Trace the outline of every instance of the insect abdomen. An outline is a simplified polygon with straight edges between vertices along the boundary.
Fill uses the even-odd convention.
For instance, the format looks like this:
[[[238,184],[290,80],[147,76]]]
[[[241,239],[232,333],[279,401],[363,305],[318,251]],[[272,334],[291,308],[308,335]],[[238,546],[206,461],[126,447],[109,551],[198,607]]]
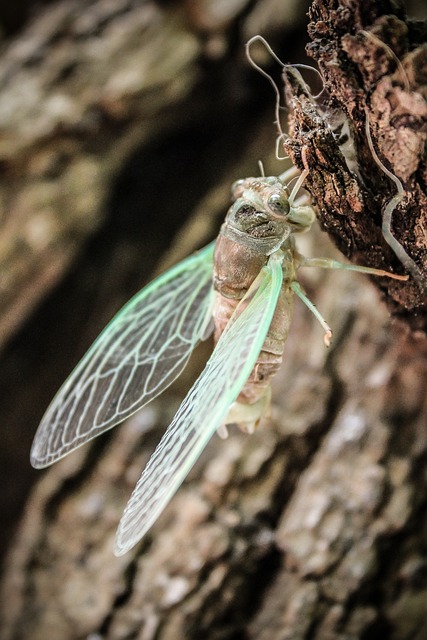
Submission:
[[[248,430],[253,430],[268,408],[270,397],[270,381],[282,364],[284,344],[288,334],[292,311],[292,296],[288,288],[283,288],[280,295],[274,315],[263,346],[251,373],[227,419],[227,423],[238,422]],[[214,339],[216,344],[229,321],[234,311],[266,262],[267,257],[220,234],[217,243],[214,256],[214,286],[217,293],[213,312],[214,326]]]

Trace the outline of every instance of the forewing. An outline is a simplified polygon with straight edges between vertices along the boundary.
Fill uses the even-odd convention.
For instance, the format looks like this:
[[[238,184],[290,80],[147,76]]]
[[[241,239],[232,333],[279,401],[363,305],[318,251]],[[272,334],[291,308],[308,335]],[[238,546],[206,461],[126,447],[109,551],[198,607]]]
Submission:
[[[57,393],[42,420],[33,443],[30,462],[36,467],[47,466],[81,445],[127,418],[168,387],[183,370],[196,343],[206,336],[211,316],[214,292],[212,282],[214,244],[183,261],[152,282],[127,303],[106,327]]]
[[[152,525],[180,485],[216,430],[223,422],[231,405],[236,399],[248,378],[259,354],[270,326],[282,283],[282,269],[279,261],[270,259],[269,264],[264,268],[229,322],[204,370],[186,397],[147,465],[130,499],[119,525],[116,542],[116,554],[121,555],[134,546]]]

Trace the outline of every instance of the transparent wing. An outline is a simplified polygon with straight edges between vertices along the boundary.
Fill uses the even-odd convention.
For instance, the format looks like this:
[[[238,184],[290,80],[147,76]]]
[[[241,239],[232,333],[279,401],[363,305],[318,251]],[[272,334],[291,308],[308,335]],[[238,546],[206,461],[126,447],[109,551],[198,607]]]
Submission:
[[[36,468],[47,466],[79,446],[122,421],[159,394],[175,380],[185,366],[196,343],[207,336],[207,329],[210,322],[214,295],[212,281],[214,243],[183,261],[152,282],[127,303],[106,327],[57,393],[42,420],[34,439],[31,454],[31,462]]]
[[[239,394],[250,374],[262,347],[272,319],[282,284],[282,272],[281,263],[272,257],[263,269],[228,324],[204,370],[186,397],[147,465],[129,501],[121,520],[117,534],[115,551],[118,556],[132,548],[149,529],[178,488],[218,427],[222,424],[231,405]]]

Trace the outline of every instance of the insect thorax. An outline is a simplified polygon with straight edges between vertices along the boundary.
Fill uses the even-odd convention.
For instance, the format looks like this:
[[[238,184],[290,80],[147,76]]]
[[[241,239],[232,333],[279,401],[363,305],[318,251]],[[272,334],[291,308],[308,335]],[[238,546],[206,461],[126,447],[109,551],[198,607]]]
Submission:
[[[214,286],[219,293],[227,298],[241,299],[261,269],[267,262],[270,255],[279,249],[293,249],[293,233],[303,231],[310,227],[313,219],[311,207],[294,205],[291,201],[289,190],[280,177],[268,176],[267,177],[247,178],[235,182],[232,187],[233,203],[228,211],[216,244],[214,263]]]

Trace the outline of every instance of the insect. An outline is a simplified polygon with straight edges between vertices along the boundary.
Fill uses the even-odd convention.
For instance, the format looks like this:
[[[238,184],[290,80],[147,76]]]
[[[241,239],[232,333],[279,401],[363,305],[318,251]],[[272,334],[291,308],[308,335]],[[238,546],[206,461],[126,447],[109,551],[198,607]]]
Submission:
[[[270,381],[280,365],[292,315],[293,298],[296,294],[317,318],[323,328],[325,343],[329,345],[332,333],[330,327],[307,297],[297,279],[298,269],[305,267],[351,270],[403,280],[408,278],[378,269],[342,263],[326,258],[307,258],[297,251],[295,236],[310,229],[316,215],[305,196],[298,196],[309,171],[303,152],[304,171],[292,168],[279,176],[264,176],[239,180],[232,185],[232,203],[216,241],[161,275],[128,302],[106,327],[57,393],[43,417],[32,446],[31,461],[35,468],[45,467],[129,417],[166,389],[184,369],[195,346],[214,332],[215,348],[202,373],[188,393],[144,470],[128,502],[117,531],[115,553],[120,556],[131,549],[147,532],[175,493],[215,432],[226,436],[226,425],[236,423],[250,434],[268,413],[271,394]],[[281,139],[283,135],[279,123],[280,95],[276,86],[276,118]],[[268,76],[252,61],[253,66]]]
[[[124,420],[166,389],[183,370],[195,345],[208,336],[214,318],[216,346],[204,370],[187,395],[147,465],[131,496],[118,528],[115,552],[119,556],[134,546],[150,528],[185,478],[213,434],[225,424],[238,423],[248,432],[252,432],[268,409],[271,377],[279,367],[292,313],[292,302],[295,293],[316,316],[325,331],[325,342],[329,344],[331,329],[306,296],[297,279],[297,269],[305,267],[348,269],[402,280],[407,278],[376,269],[340,263],[326,258],[306,258],[296,250],[295,235],[309,229],[314,219],[314,209],[296,196],[308,172],[303,170],[291,192],[286,184],[294,169],[278,177],[264,176],[236,181],[232,188],[233,200],[217,240],[160,276],[134,297],[107,326],[60,389],[43,417],[33,443],[31,461],[35,468],[45,467]]]

